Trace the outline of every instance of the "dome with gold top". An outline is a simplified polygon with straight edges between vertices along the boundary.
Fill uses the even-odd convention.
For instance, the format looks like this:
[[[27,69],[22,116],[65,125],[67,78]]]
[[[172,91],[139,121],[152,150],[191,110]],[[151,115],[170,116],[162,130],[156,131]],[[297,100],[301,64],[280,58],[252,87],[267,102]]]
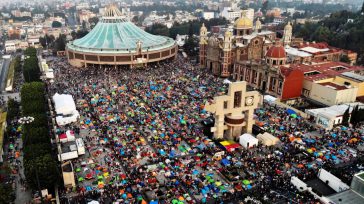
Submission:
[[[237,28],[252,28],[253,26],[253,21],[247,17],[245,13],[243,13],[243,15],[235,21],[234,27],[235,26]]]

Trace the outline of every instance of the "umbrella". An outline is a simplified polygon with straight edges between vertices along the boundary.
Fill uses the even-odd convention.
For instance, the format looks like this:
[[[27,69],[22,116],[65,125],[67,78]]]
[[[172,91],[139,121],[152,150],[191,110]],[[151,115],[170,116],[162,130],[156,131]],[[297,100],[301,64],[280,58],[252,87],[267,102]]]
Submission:
[[[78,180],[80,182],[84,181],[84,178],[83,177],[79,177]]]
[[[76,168],[76,172],[80,172],[81,170],[81,168]]]
[[[248,180],[243,180],[243,184],[245,185],[249,185],[250,183],[250,181]]]
[[[178,200],[183,201],[184,199],[181,195],[178,199]]]
[[[295,114],[297,113],[295,111],[291,109],[287,109],[286,112],[286,113],[290,115]]]
[[[253,187],[250,185],[251,184],[247,185],[247,189],[251,189]]]

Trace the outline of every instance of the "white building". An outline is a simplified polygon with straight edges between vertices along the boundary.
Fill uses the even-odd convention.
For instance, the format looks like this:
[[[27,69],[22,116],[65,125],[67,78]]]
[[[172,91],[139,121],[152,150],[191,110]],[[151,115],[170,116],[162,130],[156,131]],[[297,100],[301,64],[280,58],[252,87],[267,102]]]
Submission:
[[[343,119],[343,116],[346,110],[349,108],[349,113],[351,113],[353,109],[356,105],[363,106],[364,106],[364,104],[360,103],[349,103],[347,104],[330,106],[330,107],[315,109],[307,109],[306,112],[310,118],[314,120],[316,124],[326,129],[332,129],[334,125],[341,124]]]
[[[242,12],[240,11],[242,10],[234,10],[230,7],[224,7],[221,13],[220,14],[221,17],[226,18],[226,19],[231,21],[235,20],[235,19],[240,17]]]
[[[203,12],[203,13],[202,17],[207,20],[209,20],[215,18],[215,13],[213,12]]]
[[[241,11],[244,12],[245,12],[247,18],[248,18],[252,21],[254,21],[254,9],[250,8],[245,10]]]

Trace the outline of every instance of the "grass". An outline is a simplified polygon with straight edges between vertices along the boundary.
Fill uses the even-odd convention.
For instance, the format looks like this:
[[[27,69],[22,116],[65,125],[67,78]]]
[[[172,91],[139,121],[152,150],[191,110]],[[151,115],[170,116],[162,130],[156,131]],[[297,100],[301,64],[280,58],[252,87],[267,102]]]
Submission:
[[[364,180],[364,172],[359,174],[358,173],[358,177],[359,177]]]

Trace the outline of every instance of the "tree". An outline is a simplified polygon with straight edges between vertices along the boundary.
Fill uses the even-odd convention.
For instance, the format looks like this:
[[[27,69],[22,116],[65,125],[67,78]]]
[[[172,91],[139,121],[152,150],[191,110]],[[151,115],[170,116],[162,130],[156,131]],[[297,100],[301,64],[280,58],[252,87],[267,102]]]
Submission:
[[[348,107],[344,113],[343,116],[342,123],[344,126],[348,126],[349,119],[350,115],[349,110],[351,108]]]
[[[193,56],[197,56],[198,54],[197,50],[198,46],[198,40],[196,39],[192,36],[190,38],[189,36],[183,47],[185,52],[188,54],[186,55]]]
[[[90,23],[91,27],[91,29],[96,26],[96,25],[99,21],[99,18],[97,17],[93,17],[89,19],[88,22]]]
[[[15,196],[13,192],[13,190],[11,184],[0,183],[0,203],[11,203],[15,200]]]
[[[50,154],[44,154],[27,161],[24,162],[24,171],[26,179],[31,188],[36,189],[53,188],[59,181],[59,175],[56,161],[52,158]],[[39,185],[38,187],[38,183],[39,181]]]
[[[152,25],[153,26],[147,28],[146,31],[147,32],[155,35],[168,36],[169,36],[169,32],[168,27],[164,25],[159,23],[156,23]]]
[[[58,21],[53,21],[52,24],[52,28],[61,28],[62,27],[62,23]]]
[[[56,39],[56,40],[54,44],[54,47],[55,51],[64,51],[66,46],[66,35],[62,34]]]
[[[319,42],[329,42],[331,41],[332,33],[329,29],[330,28],[323,26],[321,26],[317,28],[313,36],[314,36],[314,39]]]
[[[44,37],[40,37],[39,39],[40,43],[42,46],[42,47],[46,48],[48,46],[52,45],[55,39],[56,38],[52,35],[47,35],[47,33]]]
[[[358,118],[359,117],[361,116],[359,114],[358,116],[359,109],[358,105],[356,105],[353,109],[351,115],[350,123],[354,125],[355,127],[359,121]]]
[[[82,23],[82,30],[87,30],[87,26],[86,21],[83,20]]]

